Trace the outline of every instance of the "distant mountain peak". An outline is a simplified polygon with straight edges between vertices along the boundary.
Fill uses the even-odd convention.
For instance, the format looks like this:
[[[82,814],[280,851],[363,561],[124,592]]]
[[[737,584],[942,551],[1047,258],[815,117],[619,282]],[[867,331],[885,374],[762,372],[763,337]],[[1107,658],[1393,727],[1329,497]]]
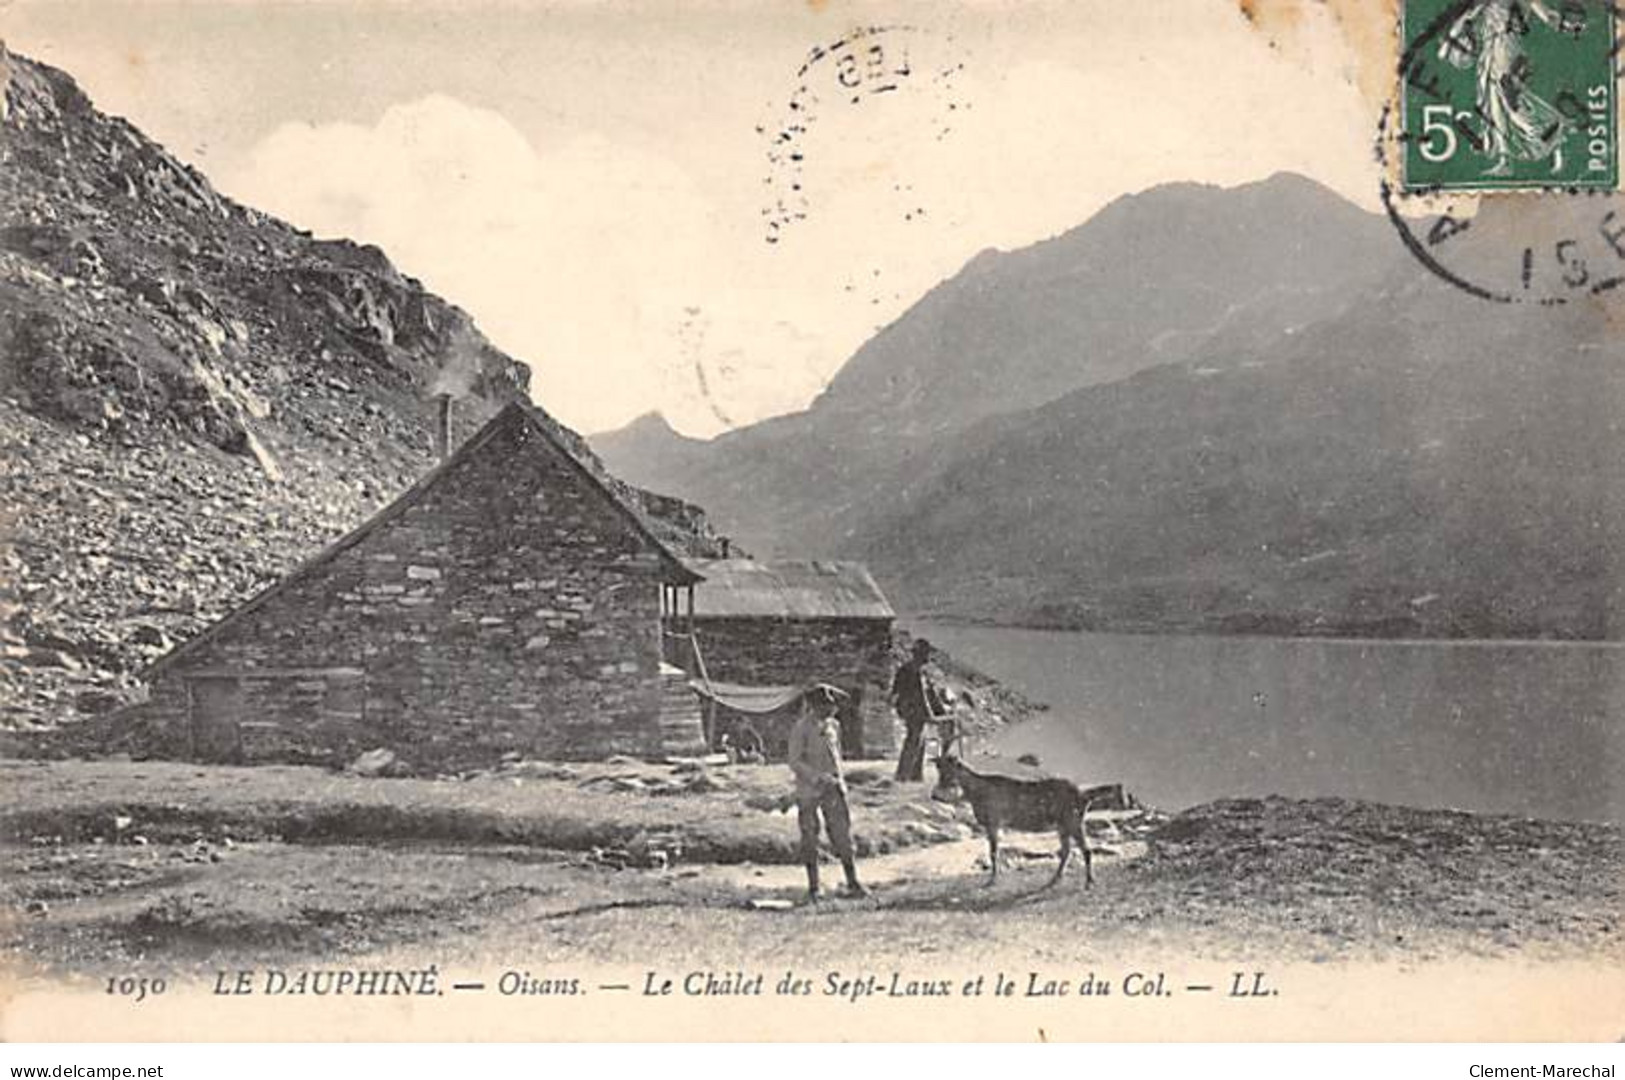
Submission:
[[[681,435],[672,426],[662,411],[656,409],[643,413],[619,429],[624,432],[651,433],[669,433],[673,435]]]
[[[1159,211],[1171,205],[1224,209],[1227,213],[1247,215],[1278,209],[1305,209],[1337,215],[1354,214],[1372,216],[1336,190],[1310,176],[1282,169],[1263,178],[1227,185],[1204,182],[1171,181],[1121,196],[1079,228],[1085,229],[1101,218],[1109,218],[1114,210]]]
[[[601,440],[634,440],[645,444],[658,446],[699,444],[707,440],[689,435],[675,427],[661,410],[653,409],[638,416],[618,429],[595,434],[590,438],[595,444]]]
[[[1318,180],[1305,174],[1291,170],[1278,170],[1264,179],[1237,185],[1238,189],[1257,188],[1278,190],[1285,189],[1305,190],[1324,194],[1330,197],[1343,199],[1336,191]]]
[[[1001,256],[1007,254],[1005,250],[990,246],[980,250],[969,260],[964,265],[961,272],[974,272],[988,267],[996,263]]]
[[[660,410],[652,410],[637,417],[620,428],[592,435],[589,440],[593,451],[601,457],[612,471],[619,472],[628,462],[636,467],[651,462],[660,462],[668,466],[685,459],[693,449],[707,445],[705,441],[688,436],[676,430]],[[643,483],[648,486],[659,487],[658,482],[649,482],[645,471]]]

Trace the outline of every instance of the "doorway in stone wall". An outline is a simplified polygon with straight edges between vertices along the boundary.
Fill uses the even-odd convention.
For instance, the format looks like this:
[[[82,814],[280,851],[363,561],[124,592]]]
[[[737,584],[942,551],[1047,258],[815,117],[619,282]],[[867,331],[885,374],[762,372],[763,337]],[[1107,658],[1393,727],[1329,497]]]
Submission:
[[[244,701],[243,687],[239,679],[231,677],[194,677],[188,681],[190,697],[190,730],[192,755],[196,761],[230,763],[240,762],[243,757],[241,723]]]

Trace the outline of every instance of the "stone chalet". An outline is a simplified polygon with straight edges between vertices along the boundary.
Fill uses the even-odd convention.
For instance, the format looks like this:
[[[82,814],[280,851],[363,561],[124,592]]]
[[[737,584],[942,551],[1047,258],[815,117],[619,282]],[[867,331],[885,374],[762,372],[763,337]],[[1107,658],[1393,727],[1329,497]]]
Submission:
[[[892,629],[895,613],[864,565],[850,562],[732,559],[687,560],[685,564],[703,581],[690,591],[690,612],[668,602],[668,659],[689,671],[692,684],[705,702],[707,737],[715,748],[722,734],[747,721],[764,740],[769,758],[781,758],[796,705],[792,689],[821,680],[840,687],[852,695],[842,710],[843,753],[850,758],[892,756],[899,745],[898,725],[888,699],[892,667]]]
[[[161,756],[212,761],[346,763],[363,751],[385,747],[416,772],[487,766],[508,752],[558,759],[593,759],[619,753],[647,756],[704,751],[699,705],[681,670],[662,664],[662,611],[666,596],[680,596],[700,581],[598,474],[571,453],[528,405],[509,405],[443,463],[377,515],[215,625],[158,661],[148,672],[152,691],[140,714],[157,736]]]

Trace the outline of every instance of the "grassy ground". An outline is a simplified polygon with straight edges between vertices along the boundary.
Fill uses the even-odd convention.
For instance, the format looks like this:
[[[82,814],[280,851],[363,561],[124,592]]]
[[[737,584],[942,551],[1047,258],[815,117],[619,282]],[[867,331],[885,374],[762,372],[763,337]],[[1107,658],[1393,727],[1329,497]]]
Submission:
[[[876,769],[854,776],[855,817],[872,899],[788,907],[770,902],[800,899],[801,870],[793,865],[794,819],[779,808],[790,781],[782,767],[688,771],[630,764],[529,766],[466,781],[370,780],[295,768],[236,769],[160,763],[0,763],[7,804],[0,816],[0,943],[14,962],[60,972],[205,970],[216,965],[432,953],[439,961],[543,952],[599,963],[641,962],[651,955],[719,960],[965,958],[1003,949],[1066,962],[1125,953],[1303,960],[1422,960],[1441,957],[1625,960],[1625,849],[1619,828],[1389,807],[1335,800],[1225,800],[1180,813],[1091,821],[1097,881],[1088,891],[1076,870],[1051,889],[1053,837],[1015,836],[998,885],[986,885],[985,845],[968,828],[965,812],[932,802],[924,785],[896,785]]]
[[[0,842],[127,843],[132,841],[269,840],[303,843],[418,841],[513,844],[571,851],[611,848],[631,864],[646,863],[656,851],[686,862],[793,862],[796,832],[783,814],[792,781],[784,766],[741,766],[700,769],[622,762],[566,765],[528,762],[468,780],[371,779],[300,766],[227,767],[165,762],[0,762],[0,788],[9,795],[0,815]],[[931,801],[917,784],[900,794],[883,769],[858,766],[849,770],[853,805],[863,818],[857,841],[862,856],[964,836],[952,809]]]

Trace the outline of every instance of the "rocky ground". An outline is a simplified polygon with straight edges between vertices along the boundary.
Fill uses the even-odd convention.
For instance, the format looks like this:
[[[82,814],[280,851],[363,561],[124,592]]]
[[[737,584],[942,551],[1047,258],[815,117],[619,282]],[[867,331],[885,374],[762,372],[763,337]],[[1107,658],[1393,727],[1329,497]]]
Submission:
[[[269,486],[240,460],[180,438],[133,441],[114,450],[84,433],[69,432],[20,408],[15,400],[0,399],[0,503],[11,510],[3,559],[7,606],[0,617],[0,723],[13,728],[101,714],[135,693],[137,671],[343,532],[380,497],[376,489],[368,497],[331,470],[306,470],[303,458],[286,459],[294,481]]]
[[[366,779],[299,768],[237,769],[151,763],[8,763],[0,779],[14,795],[0,819],[0,893],[9,963],[57,975],[111,970],[183,974],[217,965],[426,954],[450,960],[550,951],[584,963],[634,963],[691,952],[756,960],[827,956],[853,962],[1011,951],[1060,963],[1134,954],[1301,962],[1477,959],[1599,962],[1625,960],[1625,845],[1617,827],[1408,809],[1339,800],[1225,800],[1167,816],[1144,810],[1090,815],[1096,884],[1086,889],[1077,866],[1053,889],[1054,839],[1040,834],[1012,834],[998,884],[987,885],[986,849],[965,808],[933,801],[926,785],[896,785],[880,769],[859,768],[852,779],[858,845],[873,897],[805,907],[783,767],[520,763],[456,781]]]
[[[0,513],[0,730],[55,725],[100,714],[131,697],[133,671],[340,536],[421,476],[435,461],[436,395],[454,396],[454,439],[467,437],[502,404],[527,397],[530,368],[490,346],[466,314],[400,273],[377,248],[322,239],[218,195],[207,180],[121,119],[100,114],[67,75],[0,47]],[[714,554],[714,542],[697,507],[613,483],[678,548]],[[603,471],[579,435],[557,427],[589,468]]]

